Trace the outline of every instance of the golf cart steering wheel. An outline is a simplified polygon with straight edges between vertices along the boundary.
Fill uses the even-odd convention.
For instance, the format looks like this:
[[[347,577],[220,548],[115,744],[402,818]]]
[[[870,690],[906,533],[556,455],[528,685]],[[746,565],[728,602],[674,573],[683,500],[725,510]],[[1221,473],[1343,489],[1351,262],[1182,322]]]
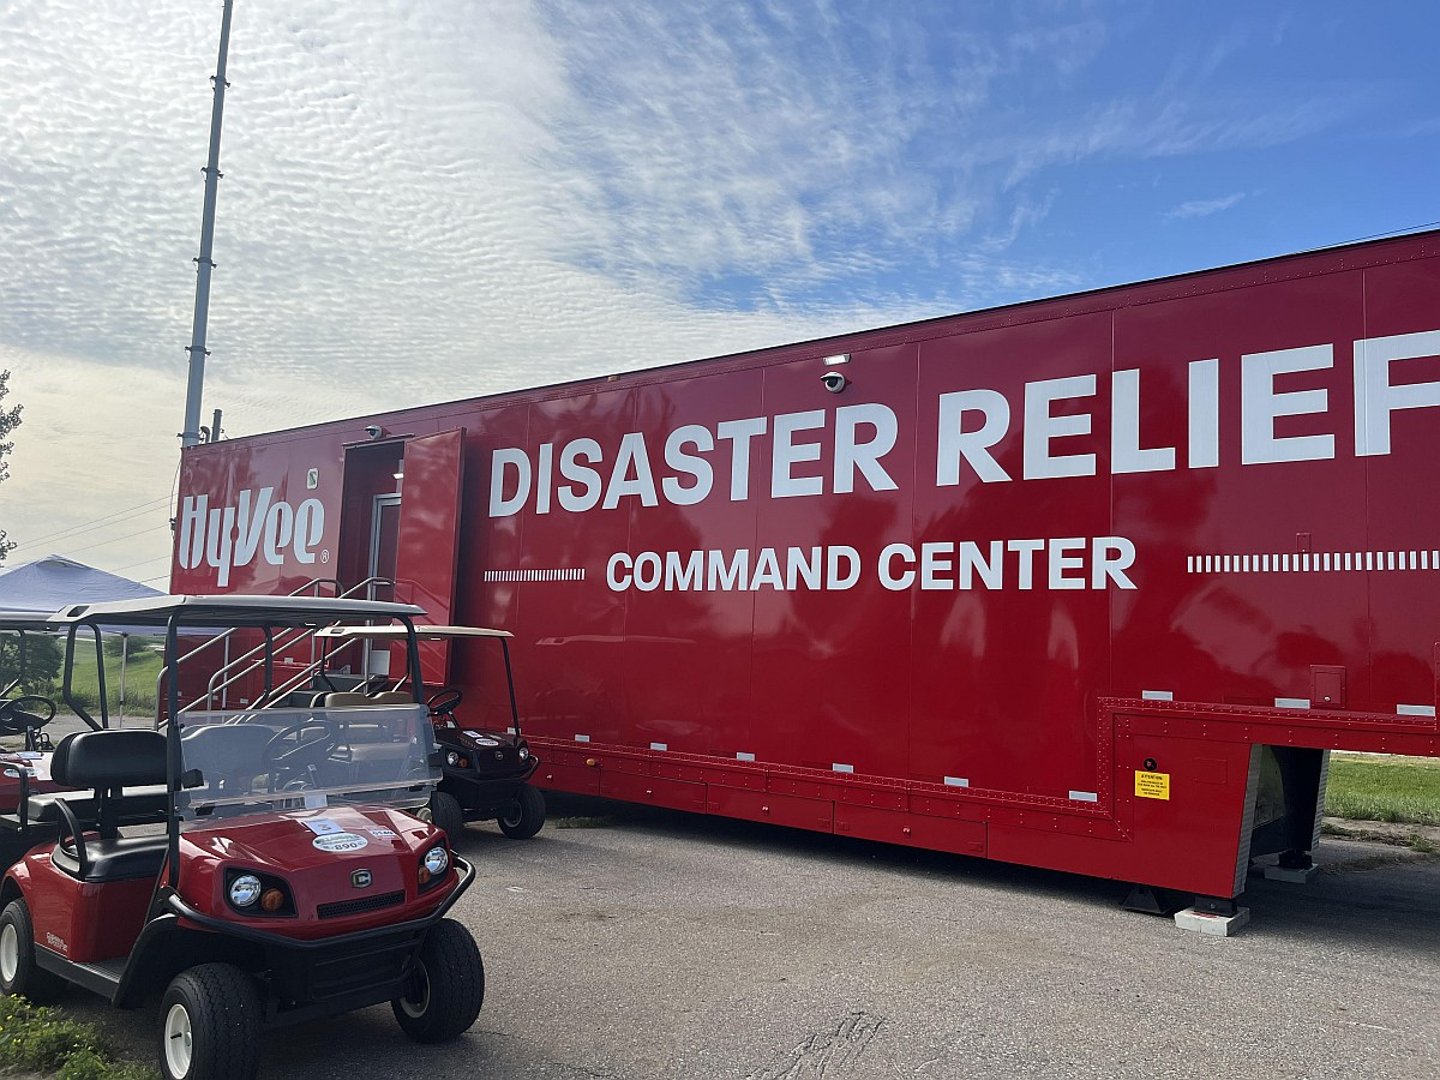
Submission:
[[[453,716],[454,711],[463,699],[463,693],[457,688],[444,688],[431,695],[426,703],[431,713],[436,716]]]
[[[264,768],[272,772],[303,769],[321,764],[327,760],[340,742],[341,734],[337,723],[317,717],[309,717],[285,728],[276,733],[265,746],[262,755]],[[305,733],[311,731],[319,733],[315,738],[305,738]]]
[[[56,704],[49,699],[38,695],[29,694],[0,702],[0,735],[16,735],[36,731],[50,722],[56,714]]]

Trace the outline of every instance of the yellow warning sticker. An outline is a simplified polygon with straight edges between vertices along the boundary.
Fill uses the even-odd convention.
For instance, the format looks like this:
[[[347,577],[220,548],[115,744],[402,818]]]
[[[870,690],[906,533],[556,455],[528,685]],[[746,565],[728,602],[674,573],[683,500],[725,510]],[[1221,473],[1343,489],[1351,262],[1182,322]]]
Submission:
[[[1162,800],[1170,800],[1170,774],[1166,773],[1145,771],[1136,771],[1135,776],[1135,797]]]

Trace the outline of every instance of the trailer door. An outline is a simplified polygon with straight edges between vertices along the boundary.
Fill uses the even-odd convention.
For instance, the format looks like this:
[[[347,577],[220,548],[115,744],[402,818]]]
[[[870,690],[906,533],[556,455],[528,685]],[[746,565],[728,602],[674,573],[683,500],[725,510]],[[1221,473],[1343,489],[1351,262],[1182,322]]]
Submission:
[[[395,599],[424,606],[429,624],[451,623],[456,596],[465,433],[463,427],[407,441],[403,455],[403,481],[395,559]],[[444,685],[449,677],[450,642],[421,642],[422,673],[427,685]]]

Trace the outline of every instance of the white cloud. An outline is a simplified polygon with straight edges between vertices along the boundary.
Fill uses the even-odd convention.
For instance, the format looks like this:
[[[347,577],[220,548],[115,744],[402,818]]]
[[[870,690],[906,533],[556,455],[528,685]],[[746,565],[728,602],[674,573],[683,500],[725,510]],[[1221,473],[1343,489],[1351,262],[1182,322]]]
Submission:
[[[1165,213],[1165,218],[1170,219],[1187,219],[1205,217],[1230,209],[1247,197],[1247,193],[1241,192],[1226,196],[1205,200],[1195,200],[1182,203]]]
[[[411,0],[245,0],[235,9],[220,189],[206,410],[221,405],[233,434],[706,356],[1064,290],[1083,283],[1069,267],[1022,253],[1021,241],[1047,217],[1055,184],[1037,173],[1082,160],[1173,155],[1266,144],[1316,129],[1337,106],[1311,95],[1238,110],[1171,91],[1155,101],[1125,95],[1040,118],[1014,106],[1012,90],[1066,92],[1103,53],[1109,34],[1097,15],[1002,16],[999,29],[958,8],[731,2],[711,4]],[[8,0],[0,19],[0,358],[27,413],[0,508],[23,561],[44,536],[167,493],[173,477],[185,369],[219,7],[169,0],[138,6],[63,0]],[[77,554],[115,568],[165,554],[164,530]]]

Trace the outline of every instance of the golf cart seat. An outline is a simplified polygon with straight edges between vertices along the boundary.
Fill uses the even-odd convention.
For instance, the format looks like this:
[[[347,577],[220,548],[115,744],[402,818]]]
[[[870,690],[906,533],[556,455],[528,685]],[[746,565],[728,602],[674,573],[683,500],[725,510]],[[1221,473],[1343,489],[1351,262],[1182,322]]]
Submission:
[[[242,792],[249,789],[256,776],[266,771],[265,752],[275,733],[271,727],[258,723],[213,724],[189,727],[182,733],[183,755],[187,768],[199,768],[206,790],[217,791],[222,787]]]
[[[158,876],[168,850],[167,836],[121,838],[115,823],[129,812],[131,804],[153,799],[153,794],[128,795],[125,789],[166,783],[166,736],[155,730],[104,729],[70,734],[58,745],[51,763],[52,778],[64,786],[94,791],[98,839],[85,837],[85,828],[70,803],[71,793],[60,793],[54,800],[60,835],[50,855],[53,866],[86,883]]]
[[[364,692],[348,691],[333,691],[324,694],[323,707],[327,709],[332,708],[343,708],[367,706],[375,704]]]
[[[374,705],[407,705],[415,703],[413,696],[407,691],[392,690],[390,691],[379,691],[369,696],[368,703]]]

